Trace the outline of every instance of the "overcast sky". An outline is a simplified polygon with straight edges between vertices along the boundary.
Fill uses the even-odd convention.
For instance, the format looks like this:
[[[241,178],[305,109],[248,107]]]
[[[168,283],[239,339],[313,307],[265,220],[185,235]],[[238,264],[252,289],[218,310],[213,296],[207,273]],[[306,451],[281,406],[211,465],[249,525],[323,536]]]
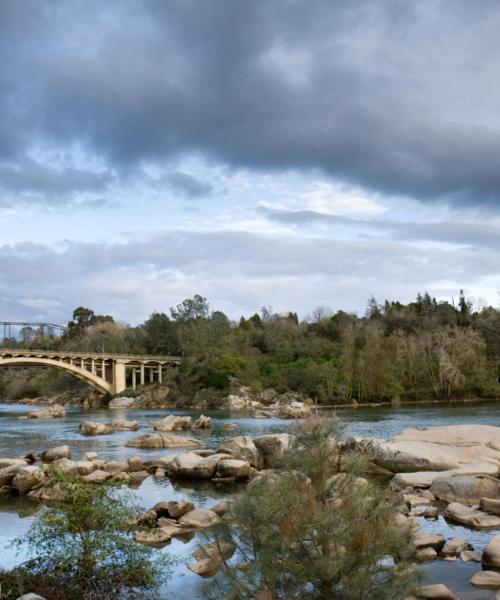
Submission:
[[[500,6],[497,0],[210,0],[1,0],[0,13],[0,318],[67,322],[75,305],[85,305],[133,324],[198,292],[232,317],[251,313],[265,305],[306,315],[319,305],[363,312],[369,296],[407,301],[426,290],[439,299],[456,298],[461,287],[479,303],[499,304],[500,275]]]

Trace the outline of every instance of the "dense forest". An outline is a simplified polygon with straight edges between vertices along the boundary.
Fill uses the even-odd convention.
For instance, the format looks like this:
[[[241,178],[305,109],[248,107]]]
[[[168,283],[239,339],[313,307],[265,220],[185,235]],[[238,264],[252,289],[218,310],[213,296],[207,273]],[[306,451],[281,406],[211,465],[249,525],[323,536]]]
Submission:
[[[181,368],[172,372],[168,382],[174,400],[184,403],[206,401],[215,407],[236,381],[257,392],[270,386],[280,392],[301,391],[322,404],[417,401],[498,397],[499,393],[500,333],[500,311],[492,307],[477,309],[461,292],[457,304],[436,300],[426,293],[407,304],[389,301],[380,304],[372,297],[363,316],[318,307],[308,319],[300,320],[296,313],[276,314],[268,307],[248,318],[233,322],[221,311],[211,309],[206,299],[197,295],[170,309],[169,313],[155,312],[141,325],[133,327],[116,322],[111,316],[97,315],[90,309],[77,307],[64,337],[42,338],[36,330],[24,329],[19,339],[6,340],[6,345],[50,346],[76,350],[179,355],[184,358]],[[58,372],[34,370],[28,374],[24,371],[5,371],[0,374],[0,395],[11,400],[58,392],[81,384]]]

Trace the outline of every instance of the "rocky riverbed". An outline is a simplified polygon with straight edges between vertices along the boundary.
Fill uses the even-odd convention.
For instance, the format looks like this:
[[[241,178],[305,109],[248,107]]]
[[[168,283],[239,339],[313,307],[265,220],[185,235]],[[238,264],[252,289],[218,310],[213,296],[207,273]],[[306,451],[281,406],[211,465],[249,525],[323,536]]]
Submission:
[[[132,409],[89,411],[66,407],[66,416],[52,419],[19,419],[29,407],[0,406],[0,456],[19,457],[31,452],[27,467],[47,469],[54,461],[45,461],[41,451],[68,445],[72,455],[58,458],[67,468],[78,469],[81,478],[104,471],[104,478],[127,475],[122,481],[130,485],[146,510],[153,510],[158,503],[191,502],[194,510],[208,511],[230,500],[232,494],[258,470],[265,469],[265,455],[255,442],[258,438],[286,432],[290,422],[278,417],[259,419],[242,412],[213,412],[204,416],[213,419],[210,427],[195,427],[201,411],[177,411],[174,417],[191,417],[190,428],[175,426],[172,431],[156,431],[152,424],[179,423],[183,420],[168,419],[169,411],[140,411]],[[500,406],[467,406],[463,415],[440,406],[398,411],[378,410],[344,411],[339,414],[347,424],[347,447],[354,445],[369,455],[374,468],[387,473],[402,499],[401,523],[418,524],[422,531],[416,539],[428,583],[444,583],[458,598],[478,600],[495,597],[496,592],[472,585],[469,581],[484,569],[479,561],[485,547],[499,532],[494,520],[484,529],[485,519],[496,519],[497,466],[496,428],[485,430],[459,430],[445,439],[441,430],[435,436],[431,431],[405,427],[410,424],[449,423],[452,414],[460,425],[468,422],[500,424]],[[39,504],[28,499],[29,492],[23,495],[11,495],[0,498],[0,540],[1,544],[26,530]],[[201,562],[190,556],[199,541],[193,526],[185,533],[186,526],[173,516],[157,513],[152,529],[167,529],[155,535],[170,537],[170,542],[163,542],[165,550],[186,557],[189,566]],[[201,579],[197,573],[211,567],[204,563],[190,570],[183,565],[167,588],[175,599],[198,598]],[[152,448],[126,446],[129,441],[143,434],[192,437],[199,444],[194,447]],[[82,434],[78,426],[85,421],[105,425],[112,423],[107,433]],[[21,558],[4,551],[1,566],[10,566]],[[130,474],[142,472],[147,475],[134,481]],[[486,559],[485,570],[495,569]],[[466,518],[478,519],[477,511],[481,520],[467,523]],[[452,510],[462,521],[453,520]],[[138,527],[138,531],[148,532],[149,528]],[[486,575],[489,584],[494,575]],[[374,435],[381,440],[366,439]]]

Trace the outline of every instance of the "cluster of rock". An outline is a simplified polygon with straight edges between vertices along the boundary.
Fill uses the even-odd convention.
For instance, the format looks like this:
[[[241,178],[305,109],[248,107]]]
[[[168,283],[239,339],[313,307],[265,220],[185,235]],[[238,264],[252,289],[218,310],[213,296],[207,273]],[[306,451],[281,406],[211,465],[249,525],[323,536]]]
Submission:
[[[65,416],[65,408],[61,405],[55,404],[42,409],[37,410],[28,412],[27,417],[32,419],[47,418],[61,418]]]
[[[188,430],[192,428],[203,429],[212,428],[212,418],[202,415],[198,418],[194,424],[193,424],[191,416],[186,416],[168,415],[168,416],[158,421],[154,421],[150,423],[151,427],[156,431],[166,432]]]
[[[174,434],[158,433],[147,433],[135,437],[127,441],[126,446],[145,449],[155,449],[168,448],[183,447],[202,446],[203,442],[196,438]]]
[[[54,467],[64,474],[70,475],[78,478],[85,483],[101,483],[109,480],[124,483],[133,483],[140,482],[149,475],[141,459],[136,456],[125,461],[107,461],[98,458],[97,454],[93,452],[86,453],[82,460],[75,461],[71,459],[71,449],[65,445],[46,450],[39,456],[32,454],[20,459],[0,459],[0,495],[20,494],[36,500],[47,501],[61,499],[61,491],[53,475]]]
[[[79,432],[83,435],[99,435],[110,434],[116,431],[137,431],[139,428],[139,423],[136,421],[125,421],[108,422],[104,423],[91,421],[83,421],[79,427]]]
[[[407,506],[407,516],[399,514],[399,522],[403,523],[406,518],[409,525],[419,527],[412,518],[422,516],[430,520],[438,518],[439,511],[436,504],[447,503],[442,513],[446,520],[474,529],[489,530],[500,528],[500,428],[486,425],[456,425],[430,428],[412,428],[406,429],[389,441],[351,438],[344,443],[344,450],[360,451],[368,457],[368,471],[392,475],[391,487],[400,493]],[[500,536],[493,537],[482,554],[474,549],[464,538],[445,539],[442,535],[428,531],[418,531],[413,538],[417,550],[416,555],[419,560],[431,560],[439,557],[444,559],[482,562],[483,570],[472,576],[471,585],[488,588],[500,588],[500,572],[490,570],[500,568]],[[428,596],[439,598],[453,598],[451,591],[449,596]]]
[[[233,383],[229,394],[224,401],[224,405],[231,410],[240,410],[257,409],[254,416],[258,418],[264,418],[277,417],[290,419],[297,418],[307,418],[311,413],[312,400],[300,392],[288,392],[280,394],[272,388],[268,388],[261,392],[252,392],[251,387],[237,385]]]
[[[206,429],[212,427],[212,418],[201,415],[193,425],[191,416],[182,416],[170,415],[158,421],[150,423],[156,433],[146,433],[129,440],[126,445],[132,447],[147,449],[200,446],[204,445],[203,441],[194,437],[184,436],[168,433],[172,432],[194,429]]]
[[[134,533],[134,538],[141,543],[156,546],[160,546],[169,542],[174,537],[188,542],[194,535],[196,530],[210,528],[219,524],[229,509],[229,502],[220,501],[208,509],[204,508],[196,508],[191,501],[181,500],[183,501],[164,501],[158,503],[150,509],[139,515],[135,524],[140,528]],[[191,571],[203,577],[213,576],[221,566],[223,560],[230,558],[233,554],[235,549],[233,545],[227,542],[222,541],[217,543],[209,543],[199,546],[192,554],[197,561],[187,566]]]
[[[202,450],[186,452],[158,459],[156,463],[157,468],[155,474],[158,478],[166,476],[173,479],[210,480],[216,482],[246,481],[256,474],[257,470],[268,467],[273,459],[280,456],[293,446],[295,438],[288,434],[272,434],[256,437],[240,436],[227,440],[215,450]]]
[[[191,501],[183,500],[181,501],[163,501],[158,503],[150,509],[140,514],[134,523],[139,528],[134,535],[136,540],[146,544],[158,545],[167,543],[174,537],[178,537],[187,541],[192,538],[195,530],[213,527],[221,522],[221,517],[228,509],[227,503],[219,502],[210,509],[202,508],[196,508]]]

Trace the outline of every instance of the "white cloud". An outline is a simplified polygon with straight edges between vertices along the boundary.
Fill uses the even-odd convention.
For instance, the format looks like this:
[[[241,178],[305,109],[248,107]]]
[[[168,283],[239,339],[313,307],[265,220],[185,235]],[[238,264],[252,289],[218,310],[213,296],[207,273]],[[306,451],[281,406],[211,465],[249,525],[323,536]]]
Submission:
[[[300,194],[299,198],[303,202],[295,207],[300,210],[310,210],[321,213],[330,215],[352,217],[370,217],[380,215],[387,211],[387,207],[377,202],[374,198],[369,196],[360,189],[350,187],[343,185],[335,184],[325,181],[318,181],[313,183],[310,189]]]

